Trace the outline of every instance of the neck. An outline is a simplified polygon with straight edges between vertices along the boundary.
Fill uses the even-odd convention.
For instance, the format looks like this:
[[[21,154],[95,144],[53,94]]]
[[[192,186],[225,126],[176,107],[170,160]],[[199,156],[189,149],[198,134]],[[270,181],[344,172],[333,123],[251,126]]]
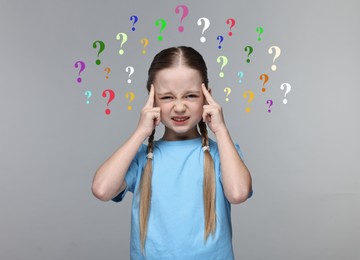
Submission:
[[[162,140],[167,141],[175,141],[188,140],[197,138],[201,136],[196,128],[193,131],[185,133],[175,133],[167,129],[165,129],[164,136],[163,134]]]

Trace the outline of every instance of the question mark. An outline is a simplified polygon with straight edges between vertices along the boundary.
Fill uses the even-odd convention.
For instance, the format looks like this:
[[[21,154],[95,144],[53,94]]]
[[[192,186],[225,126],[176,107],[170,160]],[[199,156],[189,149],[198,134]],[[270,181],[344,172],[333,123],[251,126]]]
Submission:
[[[130,21],[133,21],[133,24],[132,31],[135,31],[135,27],[134,27],[136,22],[138,21],[138,17],[134,15],[130,17]]]
[[[270,108],[273,104],[273,101],[271,100],[267,100],[266,103],[270,105],[269,106],[268,112],[270,113],[271,112]]]
[[[125,71],[128,72],[130,71],[128,78],[129,76],[129,78],[127,82],[130,84],[131,82],[130,76],[134,73],[134,68],[131,66],[127,66],[129,67],[126,67]]]
[[[224,87],[224,92],[227,93],[225,101],[226,99],[227,103],[229,100],[228,96],[229,96],[231,92],[231,88],[227,88],[229,87],[225,88]]]
[[[161,23],[160,30],[160,34],[162,33],[162,32],[166,27],[166,21],[163,19],[159,19],[155,21],[155,26],[158,27]],[[161,35],[159,35],[158,38],[159,41],[162,41],[163,39],[162,35]]]
[[[244,75],[244,73],[242,72],[238,72],[239,80],[240,78],[239,83],[243,82],[242,81],[241,79]]]
[[[257,31],[259,35],[258,40],[259,41],[261,41],[261,37],[259,36],[263,33],[264,29],[261,27],[257,27],[256,29],[256,33]]]
[[[204,18],[199,18],[197,22],[197,25],[200,26],[202,25],[202,21],[204,21],[204,26],[202,32],[202,36],[206,30],[209,28],[210,24],[210,22],[208,18],[202,17]],[[200,40],[203,44],[206,40],[207,39],[203,36],[200,39]]]
[[[286,97],[286,96],[291,90],[291,85],[288,83],[283,83],[280,87],[281,90],[284,90],[286,88],[285,94],[284,97]],[[288,100],[287,102],[287,99],[284,99],[283,102],[285,104],[287,104]]]
[[[182,23],[183,19],[188,15],[189,11],[187,6],[183,5],[180,5],[176,6],[175,10],[176,14],[179,14],[180,12],[180,8],[182,8],[183,12],[182,16],[181,17],[180,23]],[[183,32],[184,31],[184,27],[183,26],[179,26],[178,29],[179,32]]]
[[[247,55],[249,58],[250,55],[253,51],[253,47],[249,46],[246,46],[244,49],[245,52],[248,52],[248,55]],[[250,60],[248,57],[247,61],[247,63],[250,63]]]
[[[140,41],[140,42],[143,46],[144,49],[142,50],[142,54],[146,54],[145,46],[146,47],[148,45],[149,41],[147,38],[142,38]]]
[[[275,60],[279,57],[281,53],[281,49],[277,46],[272,46],[268,49],[268,53],[271,54],[273,53],[273,49],[275,50],[275,54],[273,59],[273,63],[276,63],[275,62]],[[277,68],[275,64],[272,65],[271,68],[274,72]]]
[[[111,69],[108,67],[107,67],[103,70],[107,73],[106,78],[107,80],[108,78],[108,74],[110,73]]]
[[[81,61],[77,61],[76,63],[75,61],[74,67],[77,68],[78,68],[79,65],[80,67],[80,69],[78,73],[79,77],[77,78],[77,82],[80,83],[82,82],[82,80],[80,76],[80,74],[83,70],[84,72],[85,66],[86,68],[85,62]]]
[[[267,82],[269,78],[267,74],[261,74],[259,78],[259,79],[264,81],[263,84],[262,92],[265,92],[266,91],[266,87],[265,89],[264,86]]]
[[[235,23],[235,19],[231,18],[230,18],[226,20],[226,24],[227,24],[231,23],[230,28],[230,30],[228,34],[230,36],[232,36],[232,32],[231,31],[232,27],[234,27]]]
[[[87,97],[86,105],[87,104],[89,104],[90,103],[88,99],[92,96],[92,92],[90,91],[86,91],[85,94]]]
[[[127,110],[132,110],[132,106],[130,106],[130,104],[133,100],[135,98],[135,94],[132,92],[126,92],[125,97],[127,99],[129,99],[129,103],[128,101],[129,104],[127,108],[129,109]]]
[[[102,95],[105,99],[107,95],[106,93],[109,93],[109,98],[107,104],[108,107],[109,105],[109,103],[112,102],[115,97],[115,95],[114,91],[110,89],[107,89],[103,91],[102,94]],[[105,112],[108,115],[110,115],[111,111],[110,109],[106,109]]]
[[[219,56],[217,59],[217,63],[221,63],[222,62],[221,70],[227,65],[228,61],[227,57],[225,56]],[[224,73],[221,71],[219,74],[219,75],[221,78],[224,77]]]
[[[96,49],[97,47],[97,43],[99,43],[99,50],[97,54],[97,56],[98,58],[100,54],[105,48],[105,43],[101,41],[95,41],[93,44],[93,48]],[[100,59],[97,59],[96,62],[97,65],[100,65],[101,63]]]
[[[118,40],[122,39],[120,46],[120,48],[122,48],[123,44],[126,42],[128,37],[127,38],[127,34],[123,33],[118,33],[116,37],[117,41]],[[120,55],[123,55],[124,54],[124,50],[123,49],[120,49],[119,52]]]
[[[249,91],[245,91],[243,94],[243,96],[246,100],[247,98],[248,94],[249,96],[248,101],[249,105],[252,101],[254,97],[254,93],[252,91],[248,90]],[[250,107],[247,107],[246,110],[246,112],[250,112],[251,111]]]
[[[219,43],[218,49],[221,49],[222,48],[220,44],[222,43],[224,39],[223,36],[219,35],[221,36],[217,36],[217,41],[218,39]]]

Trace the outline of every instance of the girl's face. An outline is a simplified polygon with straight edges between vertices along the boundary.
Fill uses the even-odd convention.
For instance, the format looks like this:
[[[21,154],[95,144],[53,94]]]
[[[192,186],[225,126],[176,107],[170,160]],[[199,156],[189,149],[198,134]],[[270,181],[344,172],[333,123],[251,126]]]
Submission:
[[[165,131],[163,139],[171,141],[176,140],[192,139],[200,136],[197,129],[197,125],[202,119],[204,101],[204,97],[201,89],[202,81],[201,77],[198,71],[183,65],[180,65],[176,67],[164,69],[158,72],[153,83],[155,90],[155,106],[160,107],[161,121],[165,127]]]

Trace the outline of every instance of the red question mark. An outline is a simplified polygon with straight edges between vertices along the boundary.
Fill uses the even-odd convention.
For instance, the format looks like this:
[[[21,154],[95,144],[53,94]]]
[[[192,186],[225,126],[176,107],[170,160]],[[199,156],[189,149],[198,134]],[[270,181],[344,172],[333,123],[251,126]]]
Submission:
[[[107,106],[109,106],[109,103],[113,101],[112,100],[115,98],[115,94],[114,91],[110,89],[107,89],[103,91],[102,94],[102,95],[105,99],[107,95],[106,93],[109,93],[109,97],[110,96],[107,103]],[[105,112],[108,116],[111,112],[111,111],[108,107],[105,111]]]
[[[232,36],[232,32],[231,31],[232,27],[236,26],[235,25],[235,19],[231,18],[230,18],[226,20],[226,24],[227,24],[231,23],[230,28],[230,32],[227,34],[230,36]]]

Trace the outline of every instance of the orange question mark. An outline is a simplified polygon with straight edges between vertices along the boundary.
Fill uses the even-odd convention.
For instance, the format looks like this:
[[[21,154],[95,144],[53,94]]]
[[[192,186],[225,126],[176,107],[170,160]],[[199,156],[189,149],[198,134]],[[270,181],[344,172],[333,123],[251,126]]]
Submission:
[[[264,86],[267,82],[269,78],[267,74],[261,74],[259,78],[259,79],[264,81],[263,84],[262,92],[265,92],[266,90],[266,88]]]
[[[106,79],[110,78],[108,76],[109,72],[110,74],[111,69],[108,67],[107,67],[103,70],[105,71],[107,75],[106,74]]]

